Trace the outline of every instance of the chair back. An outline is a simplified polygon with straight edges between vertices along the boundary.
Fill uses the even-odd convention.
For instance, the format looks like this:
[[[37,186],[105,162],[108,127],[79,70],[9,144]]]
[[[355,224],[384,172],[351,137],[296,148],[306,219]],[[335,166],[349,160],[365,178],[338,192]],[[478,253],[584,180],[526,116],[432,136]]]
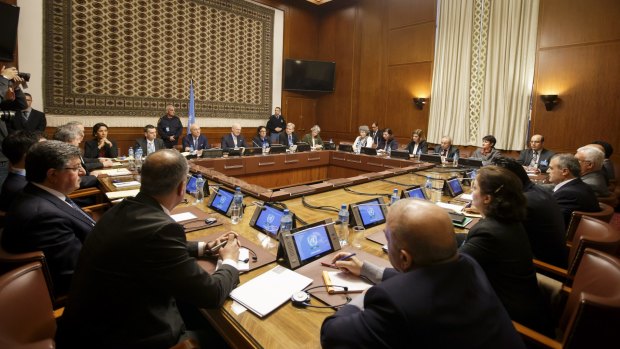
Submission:
[[[573,211],[571,219],[567,228],[566,237],[566,241],[572,241],[581,217],[586,216],[592,217],[603,221],[609,223],[614,213],[614,208],[604,203],[599,202],[601,211],[595,212]]]
[[[53,340],[56,329],[56,324],[46,282],[44,277],[42,263],[34,262],[19,267],[0,276],[0,348],[15,348],[38,342],[48,342],[41,347],[53,347]]]
[[[615,346],[611,343],[618,343],[618,328],[620,328],[620,259],[600,251],[587,249],[584,253],[581,263],[574,280],[572,290],[568,298],[565,309],[560,322],[560,330],[564,331],[563,338],[563,348],[602,348]]]
[[[569,254],[567,274],[570,276],[574,276],[580,264],[585,249],[589,248],[597,250],[610,254],[615,255],[620,247],[620,232],[614,227],[607,223],[592,217],[583,216],[580,221],[573,238],[572,245]]]

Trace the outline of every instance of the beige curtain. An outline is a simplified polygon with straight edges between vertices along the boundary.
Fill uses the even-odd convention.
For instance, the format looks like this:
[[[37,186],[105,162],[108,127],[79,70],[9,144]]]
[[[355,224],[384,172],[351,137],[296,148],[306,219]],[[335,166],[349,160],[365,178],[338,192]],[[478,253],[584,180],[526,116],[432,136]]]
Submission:
[[[480,145],[482,136],[493,134],[498,140],[497,147],[501,149],[521,149],[527,129],[530,96],[533,77],[539,0],[466,0],[462,1],[438,0],[437,34],[428,136],[430,142],[438,142],[443,134],[452,136],[454,143],[460,145]]]
[[[468,132],[469,76],[472,35],[462,35],[472,31],[474,0],[438,1],[437,30],[436,36],[434,66],[431,93],[429,127],[427,134],[430,142],[439,143],[442,136],[447,135],[452,136],[454,144],[465,144]]]
[[[480,117],[480,137],[492,133],[498,140],[496,147],[501,149],[522,150],[527,131],[527,126],[534,71],[538,16],[539,0],[492,0],[489,27],[487,61],[487,67],[484,88],[483,105]]]

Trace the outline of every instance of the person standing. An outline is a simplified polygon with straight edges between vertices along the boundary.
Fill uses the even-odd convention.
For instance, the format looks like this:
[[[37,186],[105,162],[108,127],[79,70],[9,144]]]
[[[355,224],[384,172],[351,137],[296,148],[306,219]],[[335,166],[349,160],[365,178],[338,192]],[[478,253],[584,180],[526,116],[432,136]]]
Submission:
[[[28,107],[15,115],[10,121],[8,125],[10,133],[15,132],[19,130],[32,131],[37,131],[44,132],[47,124],[45,114],[42,112],[32,108],[32,96],[28,93],[24,93],[25,97]]]
[[[175,115],[175,109],[173,105],[168,105],[166,109],[166,115],[162,116],[159,120],[157,124],[157,130],[158,134],[164,142],[165,147],[169,149],[173,148],[174,146],[178,144],[178,141],[182,134],[183,126],[180,118]]]
[[[281,110],[280,107],[275,107],[273,116],[272,114],[269,119],[266,127],[270,133],[271,144],[276,143],[279,139],[280,134],[286,126],[286,122],[281,114]]]

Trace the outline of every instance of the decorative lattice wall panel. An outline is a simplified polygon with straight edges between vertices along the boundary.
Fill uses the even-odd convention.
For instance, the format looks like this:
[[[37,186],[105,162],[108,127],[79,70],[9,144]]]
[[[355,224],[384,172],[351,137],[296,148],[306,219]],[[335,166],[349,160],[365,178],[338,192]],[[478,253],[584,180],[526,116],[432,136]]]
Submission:
[[[189,81],[194,78],[195,92],[196,116],[235,118],[265,118],[271,111],[272,82],[273,10],[240,0],[45,0],[45,111],[52,114],[71,115],[107,115],[154,116],[164,114],[166,104],[176,105],[178,115],[186,114],[189,95]]]

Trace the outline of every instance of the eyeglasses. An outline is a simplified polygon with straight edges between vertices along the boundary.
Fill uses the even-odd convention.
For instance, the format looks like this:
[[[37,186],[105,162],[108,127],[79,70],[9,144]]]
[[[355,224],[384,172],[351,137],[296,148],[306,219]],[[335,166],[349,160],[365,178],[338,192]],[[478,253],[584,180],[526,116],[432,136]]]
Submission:
[[[67,170],[78,171],[83,168],[81,165],[76,166],[78,167],[65,167],[62,169]]]

